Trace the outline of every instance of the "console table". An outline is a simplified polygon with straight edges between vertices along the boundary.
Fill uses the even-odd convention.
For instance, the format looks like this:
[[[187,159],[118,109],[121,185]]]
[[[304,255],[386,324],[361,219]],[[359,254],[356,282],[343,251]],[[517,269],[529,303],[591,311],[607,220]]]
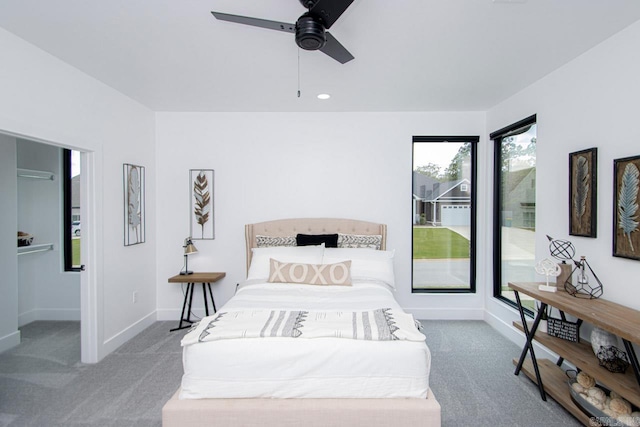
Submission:
[[[208,290],[214,314],[216,311],[215,303],[211,289],[211,284],[225,277],[226,273],[222,272],[196,272],[186,275],[177,275],[168,279],[168,283],[187,283],[187,288],[184,297],[183,307],[178,327],[171,329],[170,332],[190,327],[193,322],[190,319],[193,295],[195,283],[202,283],[205,310],[205,314],[209,316],[209,310],[207,298],[207,288]],[[183,322],[188,324],[183,326]]]
[[[556,293],[541,291],[537,288],[541,283],[508,283],[514,291],[522,322],[514,322],[514,326],[525,333],[526,339],[520,358],[512,360],[516,368],[516,376],[522,370],[528,377],[538,384],[542,399],[546,400],[547,393],[586,425],[590,425],[590,418],[572,401],[568,384],[568,378],[561,367],[565,359],[609,389],[618,393],[634,405],[640,408],[640,368],[632,343],[640,344],[640,311],[635,310],[603,299],[593,299],[577,298],[559,289]],[[537,330],[541,315],[547,305],[615,334],[623,340],[631,367],[624,373],[612,373],[605,368],[601,367],[589,343],[582,340],[576,343],[551,336]],[[541,303],[541,308],[532,324],[527,323],[520,298],[520,293],[530,296]],[[547,359],[537,360],[532,342],[534,340],[560,356],[556,363]],[[531,358],[526,360],[527,352]]]

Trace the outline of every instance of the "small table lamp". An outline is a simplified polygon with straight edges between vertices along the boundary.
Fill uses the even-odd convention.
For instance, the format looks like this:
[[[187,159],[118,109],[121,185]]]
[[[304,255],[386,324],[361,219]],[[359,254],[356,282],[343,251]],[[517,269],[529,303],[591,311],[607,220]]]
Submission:
[[[199,252],[193,243],[190,235],[189,237],[184,240],[184,246],[183,244],[184,252],[184,270],[180,271],[180,275],[189,275],[194,273],[188,270],[188,255]]]

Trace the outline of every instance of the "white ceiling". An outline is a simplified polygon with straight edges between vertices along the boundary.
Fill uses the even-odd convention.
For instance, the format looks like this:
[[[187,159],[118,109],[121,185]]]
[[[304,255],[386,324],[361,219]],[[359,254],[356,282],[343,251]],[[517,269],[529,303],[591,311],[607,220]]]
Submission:
[[[462,111],[485,110],[551,72],[640,18],[640,0],[355,0],[330,31],[356,58],[343,66],[320,52],[299,51],[291,34],[214,20],[210,10],[292,23],[305,11],[298,0],[0,0],[0,26],[156,111]],[[325,102],[315,97],[323,91],[333,96]],[[300,58],[299,78],[302,97],[298,98],[298,54]]]

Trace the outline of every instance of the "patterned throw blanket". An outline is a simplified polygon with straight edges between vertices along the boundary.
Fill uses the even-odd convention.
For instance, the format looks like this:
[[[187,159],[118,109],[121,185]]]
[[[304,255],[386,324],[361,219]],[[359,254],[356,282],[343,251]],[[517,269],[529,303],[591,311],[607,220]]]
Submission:
[[[376,310],[348,312],[265,310],[246,310],[222,312],[202,319],[182,340],[182,346],[203,342],[225,339],[271,337],[314,338],[327,337],[382,341],[399,340],[424,341],[425,337],[418,329],[419,325],[410,314],[388,308],[374,309]]]

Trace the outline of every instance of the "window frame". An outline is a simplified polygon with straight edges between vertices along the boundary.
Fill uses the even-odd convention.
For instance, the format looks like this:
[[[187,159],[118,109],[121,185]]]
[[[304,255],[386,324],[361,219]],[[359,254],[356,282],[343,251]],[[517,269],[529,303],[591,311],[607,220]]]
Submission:
[[[78,272],[82,271],[82,266],[73,266],[72,241],[71,231],[72,227],[72,179],[71,175],[72,169],[72,150],[66,149],[62,149],[62,189],[63,211],[63,263],[65,272]]]
[[[477,268],[476,264],[477,230],[477,208],[476,204],[477,194],[477,148],[480,138],[479,136],[413,136],[412,141],[412,171],[413,173],[414,154],[414,143],[471,143],[471,148],[470,152],[471,158],[471,184],[470,195],[471,199],[470,210],[470,241],[469,260],[470,264],[469,279],[469,288],[440,288],[414,289],[413,279],[414,275],[413,260],[414,243],[413,238],[413,217],[411,221],[411,252],[412,256],[411,269],[411,294],[475,294],[477,288],[476,284]],[[412,175],[412,202],[413,204],[413,174]]]
[[[502,159],[502,151],[501,149],[502,139],[519,130],[525,127],[537,124],[537,115],[534,114],[517,122],[491,133],[490,138],[493,142],[494,155],[493,192],[493,297],[510,306],[517,309],[517,303],[503,296],[502,295],[502,234],[501,230],[502,220],[502,216],[501,212],[503,199],[502,196],[502,173],[501,169]],[[528,315],[533,315],[532,311],[525,307],[524,310]]]

